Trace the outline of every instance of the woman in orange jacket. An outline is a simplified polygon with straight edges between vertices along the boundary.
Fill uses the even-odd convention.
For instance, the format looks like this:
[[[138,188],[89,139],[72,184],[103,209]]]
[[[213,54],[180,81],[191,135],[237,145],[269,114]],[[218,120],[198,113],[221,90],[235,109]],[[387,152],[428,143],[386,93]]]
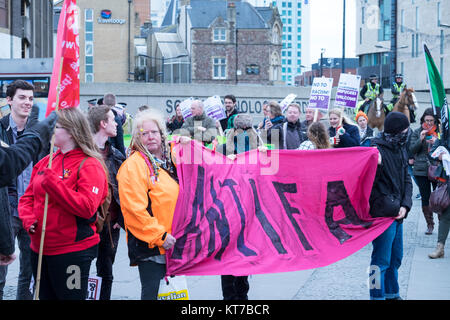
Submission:
[[[147,110],[137,114],[133,127],[132,140],[130,146],[131,154],[121,167],[117,175],[120,201],[127,236],[128,252],[131,266],[138,266],[141,284],[141,300],[157,299],[160,281],[166,273],[165,258],[165,250],[172,248],[177,240],[171,235],[172,222],[179,191],[175,168],[167,151],[166,136],[164,121],[154,110]]]

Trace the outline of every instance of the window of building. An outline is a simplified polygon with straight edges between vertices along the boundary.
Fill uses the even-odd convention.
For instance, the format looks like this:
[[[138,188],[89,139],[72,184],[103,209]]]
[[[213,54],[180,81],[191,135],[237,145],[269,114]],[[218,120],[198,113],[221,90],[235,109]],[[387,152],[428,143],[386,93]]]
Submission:
[[[93,27],[93,9],[85,9],[85,82],[90,83],[94,82],[94,62],[93,55],[94,57]]]
[[[379,11],[380,21],[380,26],[378,35],[378,39],[379,41],[383,41],[390,40],[390,35],[391,31],[390,28],[391,18],[391,14],[392,0],[379,0],[379,5],[380,13]]]
[[[213,41],[217,42],[222,41],[226,41],[226,29],[221,27],[219,28],[214,28],[213,33]]]
[[[440,30],[440,54],[444,54],[444,40],[445,42],[444,32],[443,30]]]
[[[419,31],[419,7],[416,7],[415,10],[415,14],[416,26],[415,26],[417,31],[418,29]]]
[[[401,13],[401,23],[400,30],[403,34],[404,32],[405,16],[405,12],[402,8]]]
[[[439,1],[437,4],[437,26],[439,27],[441,24],[441,4]]]
[[[213,57],[213,79],[226,79],[226,58],[224,57]]]
[[[0,0],[0,27],[4,28],[8,28],[9,21],[8,20],[8,1],[6,0]]]
[[[444,59],[442,56],[440,59],[440,72],[443,82],[444,80]]]
[[[247,65],[246,68],[246,74],[251,75],[258,75],[260,71],[259,65],[253,64],[249,65]]]

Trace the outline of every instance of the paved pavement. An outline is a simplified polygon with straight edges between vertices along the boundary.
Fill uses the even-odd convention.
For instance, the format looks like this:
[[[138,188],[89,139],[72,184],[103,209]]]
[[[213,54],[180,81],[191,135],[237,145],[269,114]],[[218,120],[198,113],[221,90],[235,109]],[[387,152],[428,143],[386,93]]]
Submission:
[[[367,283],[368,275],[367,271],[370,261],[372,245],[370,244],[350,256],[329,266],[305,271],[250,276],[250,284],[249,299],[254,300],[368,300],[369,296]],[[431,260],[426,255],[433,250],[437,241],[437,218],[435,214],[435,232],[430,236],[425,235],[426,225],[421,209],[420,200],[414,199],[414,206],[408,217],[404,222],[404,258],[399,272],[400,292],[403,299],[414,300],[445,300],[450,299],[450,248],[447,248],[447,254],[443,259]],[[122,233],[118,249],[114,271],[115,281],[113,285],[112,299],[119,300],[140,300],[140,281],[137,267],[130,267],[127,252],[124,233]],[[222,300],[220,276],[192,276],[187,278],[190,296],[193,300]],[[9,268],[5,290],[4,299],[15,299],[18,269],[18,261],[15,261]],[[95,260],[90,271],[95,275]],[[414,195],[419,192],[414,185]]]

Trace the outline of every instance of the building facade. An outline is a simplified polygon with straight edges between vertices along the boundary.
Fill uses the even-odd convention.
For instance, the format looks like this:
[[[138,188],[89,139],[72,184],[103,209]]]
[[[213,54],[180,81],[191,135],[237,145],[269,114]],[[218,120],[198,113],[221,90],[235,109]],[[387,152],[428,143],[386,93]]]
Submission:
[[[53,1],[49,0],[0,0],[0,59],[40,58],[47,58],[53,56]]]
[[[282,33],[282,58],[281,62],[282,81],[288,85],[295,85],[295,76],[301,74],[304,68],[309,68],[310,63],[310,9],[309,2],[304,0],[277,0],[272,2],[272,5],[277,7],[280,14],[283,26]]]
[[[94,1],[84,0],[77,0],[77,5],[80,11],[80,32],[79,36],[80,56],[80,83],[105,82],[125,82],[134,80],[135,51],[134,42],[135,35],[139,33],[139,26],[136,22],[136,15],[133,2],[132,0],[98,0]],[[54,6],[61,8],[63,1],[58,1]],[[58,21],[58,14],[55,14],[55,20]]]
[[[392,75],[396,73],[402,73],[407,84],[417,90],[429,90],[422,43],[425,43],[430,50],[434,60],[443,78],[445,88],[450,89],[450,79],[447,75],[450,71],[450,54],[449,50],[450,30],[450,1],[438,0],[366,0],[357,2],[357,33],[356,54],[359,58],[358,74],[367,80],[370,74],[374,73],[381,77],[383,86],[389,88],[393,80]],[[392,21],[392,17],[396,17],[396,21]]]
[[[152,42],[152,56],[148,59],[157,66],[150,67],[160,72],[171,70],[159,65],[173,59],[173,62],[183,63],[179,58],[189,59],[189,82],[198,83],[217,83],[230,84],[245,83],[269,85],[281,84],[281,41],[282,23],[277,9],[272,7],[254,7],[247,2],[220,0],[185,0],[180,2],[172,0],[159,32],[172,33],[172,37],[167,35],[164,39],[172,39],[170,47],[166,46],[169,40]],[[163,57],[156,56],[158,46]],[[160,35],[153,37],[163,39]],[[166,83],[168,78],[165,76]]]

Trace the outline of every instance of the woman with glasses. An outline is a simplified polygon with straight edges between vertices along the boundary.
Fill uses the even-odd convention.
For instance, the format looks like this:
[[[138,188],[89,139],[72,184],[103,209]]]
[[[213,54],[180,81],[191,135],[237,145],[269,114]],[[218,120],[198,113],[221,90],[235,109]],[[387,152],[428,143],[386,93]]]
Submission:
[[[128,159],[124,161],[117,175],[120,203],[127,235],[128,253],[131,266],[138,266],[141,284],[141,300],[156,300],[160,282],[166,272],[165,250],[172,248],[177,240],[171,235],[172,220],[179,191],[179,187],[176,175],[176,171],[168,151],[165,124],[162,116],[150,109],[138,113],[133,124],[132,140],[130,146],[131,154]]]
[[[409,148],[410,154],[414,156],[414,161],[413,174],[416,182],[419,188],[422,204],[422,209],[427,225],[427,230],[425,234],[430,235],[432,234],[434,227],[433,213],[429,205],[429,200],[432,189],[436,189],[436,182],[430,181],[428,177],[428,170],[432,160],[428,156],[430,150],[434,143],[438,138],[438,119],[434,115],[432,108],[428,108],[424,112],[420,120],[420,127],[412,132]]]

